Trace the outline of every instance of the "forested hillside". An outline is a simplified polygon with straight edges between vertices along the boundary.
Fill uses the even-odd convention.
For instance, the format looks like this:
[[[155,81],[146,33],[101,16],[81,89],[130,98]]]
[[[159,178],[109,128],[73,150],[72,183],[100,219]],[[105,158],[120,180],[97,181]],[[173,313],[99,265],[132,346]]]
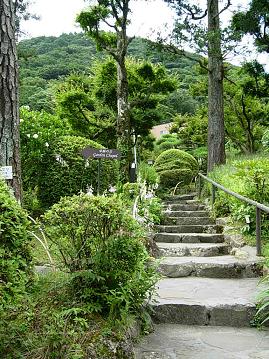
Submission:
[[[58,37],[45,37],[45,36],[24,40],[19,43],[20,69],[20,97],[21,105],[29,105],[32,109],[39,110],[44,109],[50,112],[53,107],[51,100],[51,92],[50,88],[54,81],[73,72],[80,72],[89,73],[91,67],[97,59],[104,58],[105,54],[97,51],[94,42],[81,33],[71,34],[63,34]],[[190,84],[194,82],[193,67],[196,62],[187,58],[159,52],[155,49],[149,48],[146,41],[141,38],[136,38],[131,43],[129,47],[129,56],[136,59],[147,60],[153,63],[161,63],[171,72],[175,75],[180,82],[180,90],[176,97],[186,99],[183,105],[182,112],[193,112],[196,105],[196,100],[194,100],[186,92]],[[172,96],[172,102],[175,102],[175,96]]]

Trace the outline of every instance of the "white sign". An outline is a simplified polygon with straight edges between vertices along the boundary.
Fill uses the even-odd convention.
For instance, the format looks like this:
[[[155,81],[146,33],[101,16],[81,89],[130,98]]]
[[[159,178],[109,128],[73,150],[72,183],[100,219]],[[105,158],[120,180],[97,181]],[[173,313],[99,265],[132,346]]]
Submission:
[[[5,179],[13,179],[12,166],[4,166],[0,167],[0,176]]]

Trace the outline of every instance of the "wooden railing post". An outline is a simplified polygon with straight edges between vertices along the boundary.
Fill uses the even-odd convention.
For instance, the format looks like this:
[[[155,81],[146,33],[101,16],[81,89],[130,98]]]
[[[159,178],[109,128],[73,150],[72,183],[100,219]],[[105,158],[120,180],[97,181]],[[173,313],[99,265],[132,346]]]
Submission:
[[[198,197],[199,201],[201,197],[201,179],[200,175],[198,175],[197,182]]]
[[[215,201],[216,193],[216,189],[214,185],[212,183],[212,194],[211,201],[212,209],[213,211]]]
[[[261,256],[262,254],[261,228],[261,211],[265,211],[264,212],[269,214],[269,206],[265,206],[265,205],[256,201],[250,199],[228,189],[216,182],[211,179],[200,173],[200,177],[210,183],[211,183],[212,187],[212,198],[211,196],[212,204],[212,210],[215,200],[216,192],[215,194],[216,189],[219,189],[232,196],[250,205],[255,206],[256,210],[256,250],[257,256]]]
[[[261,256],[261,211],[257,206],[256,208],[256,252],[257,256]]]

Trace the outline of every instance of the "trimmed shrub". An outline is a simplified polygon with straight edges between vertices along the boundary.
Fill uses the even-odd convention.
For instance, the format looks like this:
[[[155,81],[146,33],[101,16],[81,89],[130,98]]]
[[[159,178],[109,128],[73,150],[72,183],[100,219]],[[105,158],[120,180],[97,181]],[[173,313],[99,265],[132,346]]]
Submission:
[[[41,203],[43,208],[47,208],[59,201],[61,197],[73,195],[82,192],[86,192],[91,186],[96,194],[98,180],[97,176],[98,170],[98,161],[90,157],[86,162],[83,158],[81,152],[85,147],[90,147],[99,149],[104,147],[99,144],[86,138],[74,136],[61,136],[58,140],[54,141],[42,159],[42,163],[38,177],[38,183],[37,196]],[[101,160],[101,174],[100,189],[101,193],[107,189],[111,184],[115,184],[117,181],[118,166],[117,161],[105,160]]]
[[[0,310],[1,310],[10,304],[15,304],[18,297],[24,293],[26,284],[29,278],[31,271],[30,238],[27,229],[29,224],[26,213],[18,203],[3,180],[1,178],[0,183]]]
[[[143,243],[140,226],[127,211],[122,201],[116,196],[109,197],[81,195],[62,199],[59,203],[54,205],[44,216],[47,234],[53,246],[59,254],[60,262],[63,268],[72,273],[72,292],[87,304],[87,311],[108,313],[113,316],[131,313],[138,313],[147,297],[153,288],[156,278],[154,266],[148,266],[149,256]]]
[[[156,170],[160,177],[160,185],[164,188],[170,188],[176,186],[179,182],[183,185],[189,185],[193,177],[197,174],[198,170],[198,164],[195,158],[191,155],[181,150],[177,149],[171,149],[161,153],[157,158],[154,164]]]

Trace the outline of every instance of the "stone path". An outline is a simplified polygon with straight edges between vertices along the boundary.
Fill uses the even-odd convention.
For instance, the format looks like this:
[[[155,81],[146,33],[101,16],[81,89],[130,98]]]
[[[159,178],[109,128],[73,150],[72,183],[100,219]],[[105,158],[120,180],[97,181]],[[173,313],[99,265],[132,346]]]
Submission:
[[[204,206],[193,199],[193,195],[171,197],[165,204],[165,220],[163,224],[156,227],[157,231],[155,237],[162,259],[160,265],[160,271],[163,275],[158,286],[158,296],[153,304],[154,312],[153,319],[156,324],[155,332],[147,337],[136,347],[136,359],[147,359],[202,358],[200,359],[221,358],[233,359],[242,358],[269,358],[269,333],[263,333],[249,327],[255,312],[255,299],[259,278],[261,271],[260,258],[255,256],[255,249],[250,247],[241,247],[239,256],[230,255],[231,248],[228,243],[224,242],[223,228],[214,222]],[[268,342],[261,345],[262,340],[266,338]]]
[[[143,340],[136,349],[136,359],[269,359],[269,332],[248,328],[217,327],[211,326],[188,326],[168,324],[160,324],[155,326],[155,331],[151,334],[143,339]]]

